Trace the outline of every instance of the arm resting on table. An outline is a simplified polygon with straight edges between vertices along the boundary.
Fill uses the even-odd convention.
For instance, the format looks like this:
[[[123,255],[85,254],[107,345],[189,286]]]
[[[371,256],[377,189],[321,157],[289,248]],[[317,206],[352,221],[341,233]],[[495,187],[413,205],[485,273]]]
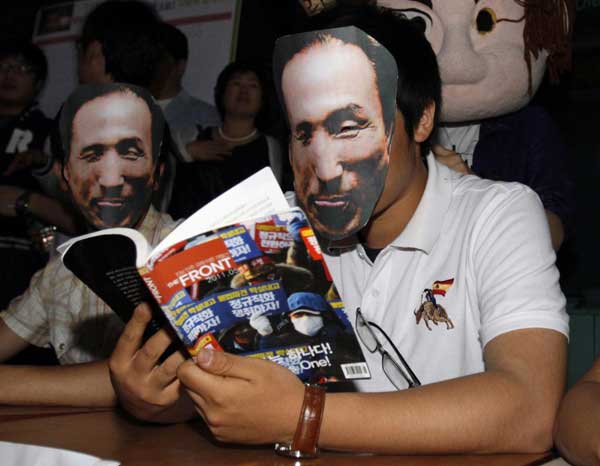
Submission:
[[[486,372],[397,392],[373,394],[332,394],[327,396],[319,444],[325,448],[386,453],[417,454],[455,453],[542,452],[551,448],[553,423],[564,388],[566,365],[566,338],[558,332],[541,329],[527,329],[509,332],[494,338],[484,349]]]
[[[406,390],[384,393],[331,393],[326,396],[319,446],[328,449],[396,454],[499,453],[510,452],[528,453],[548,451],[552,445],[552,428],[564,386],[566,367],[566,338],[558,332],[542,329],[524,329],[509,332],[496,337],[487,344],[484,351],[486,372],[467,376]],[[181,364],[177,372],[181,383],[186,387],[198,410],[217,439],[227,442],[257,444],[292,441],[296,427],[304,390],[299,380],[284,368],[271,362],[205,350],[200,353],[196,364],[190,361]]]
[[[571,463],[575,465],[588,465],[600,466],[600,359],[597,359],[591,369],[568,392],[561,404],[555,428],[555,436],[556,446],[564,457]]]
[[[110,381],[107,360],[73,365],[55,366],[38,366],[0,365],[0,404],[23,405],[47,405],[89,407],[111,407],[116,405],[116,397]]]

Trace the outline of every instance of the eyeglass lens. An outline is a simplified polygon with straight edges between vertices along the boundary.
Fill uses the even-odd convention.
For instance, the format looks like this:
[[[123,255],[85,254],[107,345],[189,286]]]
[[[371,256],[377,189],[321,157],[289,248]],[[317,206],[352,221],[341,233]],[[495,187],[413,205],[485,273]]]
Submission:
[[[23,63],[0,63],[0,72],[16,72],[20,74],[25,74],[31,72],[32,70],[31,66]]]
[[[378,328],[388,340],[397,354],[401,363],[405,366],[406,370],[385,350],[371,327],[371,325],[363,316],[360,308],[357,308],[356,315],[356,327],[357,333],[362,342],[371,354],[378,350],[382,356],[382,368],[385,374],[392,383],[397,389],[401,389],[405,387],[405,382],[410,387],[419,386],[420,382],[400,353],[382,329]]]
[[[361,311],[357,310],[356,320],[357,322],[357,332],[363,343],[367,349],[371,352],[375,352],[380,344],[375,335],[373,331],[368,324],[362,315]]]

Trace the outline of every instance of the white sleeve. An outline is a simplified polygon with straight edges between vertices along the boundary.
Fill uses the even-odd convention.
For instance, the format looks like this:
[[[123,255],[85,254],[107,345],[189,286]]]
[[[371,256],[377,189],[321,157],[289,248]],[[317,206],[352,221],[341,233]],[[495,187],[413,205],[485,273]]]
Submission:
[[[472,263],[480,312],[481,326],[480,335],[483,346],[500,334],[523,328],[543,328],[555,330],[569,337],[568,316],[565,309],[566,301],[559,284],[559,273],[555,265],[555,254],[551,244],[548,224],[539,196],[523,185],[520,189],[511,189],[502,201],[487,210],[488,215],[482,214],[478,220],[478,227],[472,242]]]
[[[187,151],[186,144],[190,142],[195,141],[198,135],[198,130],[194,128],[190,127],[182,130],[171,129],[171,137],[173,141],[177,147],[181,155],[184,162],[189,163],[194,161]]]

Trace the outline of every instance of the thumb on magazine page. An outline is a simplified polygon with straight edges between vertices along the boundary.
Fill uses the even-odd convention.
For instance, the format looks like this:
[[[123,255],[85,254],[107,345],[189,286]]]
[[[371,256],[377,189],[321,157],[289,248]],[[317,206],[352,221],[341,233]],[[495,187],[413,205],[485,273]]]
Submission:
[[[204,349],[196,356],[196,362],[199,367],[205,371],[217,376],[234,377],[246,380],[251,380],[256,377],[256,372],[253,367],[252,361],[247,358],[230,354],[225,352],[208,349]]]

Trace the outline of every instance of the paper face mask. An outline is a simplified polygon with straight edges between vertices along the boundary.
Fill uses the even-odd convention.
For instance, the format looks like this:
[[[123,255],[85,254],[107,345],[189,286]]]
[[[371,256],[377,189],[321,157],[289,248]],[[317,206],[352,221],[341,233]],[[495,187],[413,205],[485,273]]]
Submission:
[[[274,70],[276,87],[281,103],[285,109],[290,129],[290,158],[294,175],[297,198],[316,231],[325,238],[336,240],[352,235],[366,225],[382,192],[389,164],[389,149],[396,107],[397,70],[395,60],[387,50],[364,32],[354,27],[345,27],[286,36],[277,41],[274,54]]]
[[[113,227],[136,227],[146,214],[156,180],[158,159],[164,126],[162,113],[145,89],[123,84],[91,84],[78,87],[66,102],[61,112],[60,123],[61,139],[65,155],[63,173],[76,205],[91,226],[97,229]]]

